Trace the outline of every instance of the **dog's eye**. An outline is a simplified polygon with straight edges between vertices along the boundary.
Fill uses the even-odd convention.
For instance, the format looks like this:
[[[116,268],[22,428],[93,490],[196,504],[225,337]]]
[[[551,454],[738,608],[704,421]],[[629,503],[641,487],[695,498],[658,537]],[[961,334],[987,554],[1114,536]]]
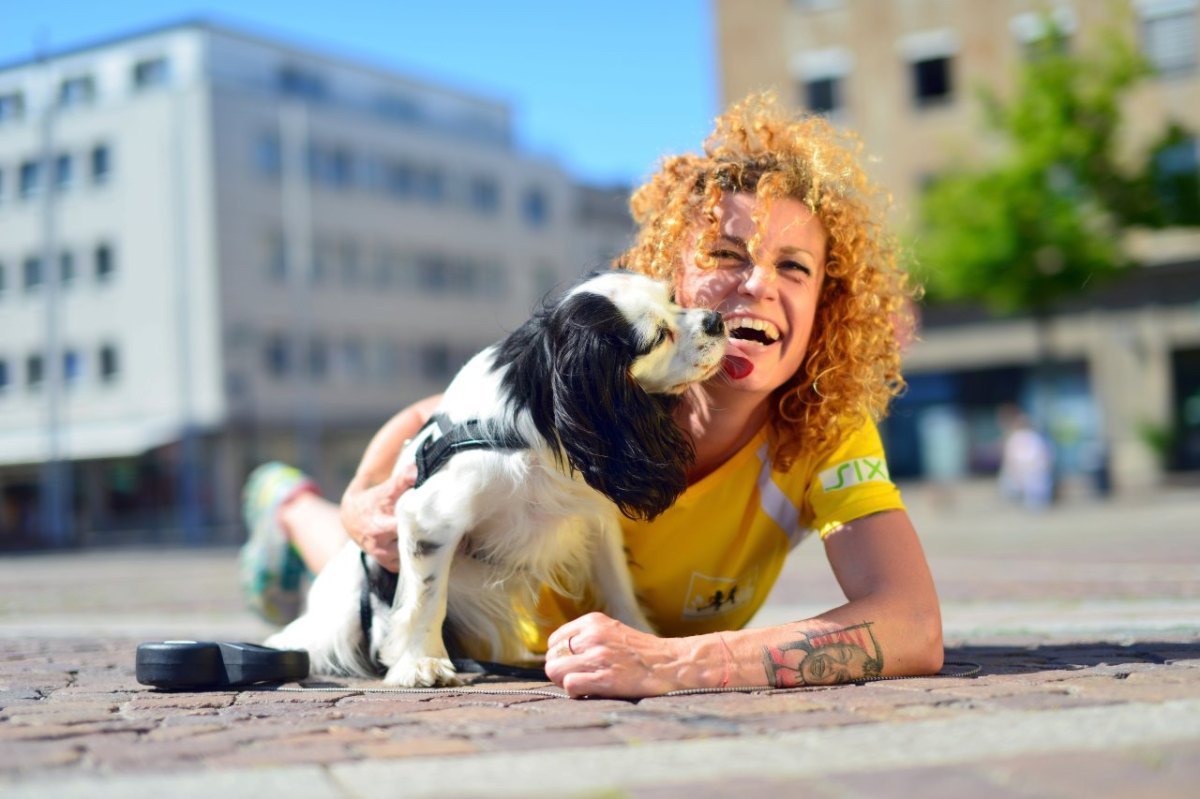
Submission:
[[[661,325],[658,330],[658,334],[654,342],[654,347],[660,346],[669,339],[673,343],[675,339],[675,333],[668,325]]]

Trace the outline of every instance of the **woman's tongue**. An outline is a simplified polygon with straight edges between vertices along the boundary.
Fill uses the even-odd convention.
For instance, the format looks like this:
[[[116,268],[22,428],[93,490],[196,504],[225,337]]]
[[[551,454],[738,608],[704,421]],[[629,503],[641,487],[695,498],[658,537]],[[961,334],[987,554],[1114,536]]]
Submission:
[[[754,365],[750,360],[728,351],[722,362],[722,369],[727,376],[734,380],[738,380],[743,379],[751,374],[754,369]]]

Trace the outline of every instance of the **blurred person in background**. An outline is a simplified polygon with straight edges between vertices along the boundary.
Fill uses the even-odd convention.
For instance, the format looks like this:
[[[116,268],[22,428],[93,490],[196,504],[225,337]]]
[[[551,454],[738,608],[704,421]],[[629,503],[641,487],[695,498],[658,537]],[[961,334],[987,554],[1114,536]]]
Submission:
[[[770,95],[751,97],[719,117],[702,153],[670,157],[631,200],[638,238],[615,265],[669,281],[680,304],[721,311],[731,338],[723,372],[683,400],[676,417],[696,449],[687,490],[673,507],[650,523],[621,519],[634,587],[659,635],[644,634],[564,597],[543,593],[538,620],[527,620],[530,651],[546,654],[546,674],[572,695],[646,697],[684,688],[834,684],[878,677],[935,674],[944,661],[939,604],[921,544],[889,474],[875,422],[901,387],[899,333],[911,328],[911,289],[882,221],[886,195],[868,180],[859,163],[860,143],[817,117],[790,117]],[[387,568],[398,567],[394,504],[416,475],[392,473],[403,443],[415,435],[438,404],[435,396],[401,411],[376,433],[339,505],[321,497],[305,474],[281,464],[267,464],[253,472],[245,490],[245,512],[251,536],[242,553],[242,581],[252,607],[281,624],[296,614],[304,569],[318,572],[349,538]],[[743,629],[766,598],[790,550],[815,531],[847,601],[814,617],[768,628]]]
[[[1052,503],[1054,494],[1054,459],[1052,447],[1047,439],[1035,430],[1028,417],[1017,410],[1009,408],[1005,412],[1008,432],[1004,441],[999,472],[1000,489],[1004,496],[1032,510],[1043,510]]]

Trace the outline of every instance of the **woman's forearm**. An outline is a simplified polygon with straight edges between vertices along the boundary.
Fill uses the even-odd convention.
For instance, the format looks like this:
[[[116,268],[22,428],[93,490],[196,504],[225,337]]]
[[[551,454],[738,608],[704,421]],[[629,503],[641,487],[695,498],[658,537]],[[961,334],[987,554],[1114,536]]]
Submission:
[[[768,685],[781,688],[808,685],[832,685],[882,677],[932,674],[941,669],[943,654],[940,617],[936,603],[920,608],[883,597],[866,597],[846,604],[814,618],[769,628],[716,634],[728,651],[729,668],[716,682],[731,685]],[[712,684],[715,661],[711,647],[697,641],[696,654],[708,662],[706,683]]]
[[[362,490],[378,484],[391,475],[404,444],[416,434],[427,421],[442,397],[437,395],[414,403],[392,417],[374,435],[368,445],[347,490]]]
[[[679,689],[770,686],[783,688],[807,685],[831,685],[889,676],[916,676],[937,673],[942,663],[941,623],[935,596],[926,599],[882,594],[865,596],[813,618],[768,628],[714,633],[680,638],[664,638],[637,631],[601,613],[588,614],[565,624],[550,636],[545,673],[573,696],[639,697],[660,695]]]

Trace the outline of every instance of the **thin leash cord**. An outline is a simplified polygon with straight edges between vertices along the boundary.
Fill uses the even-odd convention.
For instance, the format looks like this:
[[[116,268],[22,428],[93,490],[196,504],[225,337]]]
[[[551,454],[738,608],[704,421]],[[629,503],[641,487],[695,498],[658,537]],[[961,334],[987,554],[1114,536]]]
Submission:
[[[567,692],[541,688],[514,689],[468,686],[415,688],[397,687],[282,686],[266,689],[281,692],[318,692],[363,694],[372,693],[429,694],[452,693],[461,694],[506,695],[537,695],[563,699],[571,699]],[[977,676],[982,671],[982,665],[971,662],[949,662],[943,665],[943,670],[933,675],[868,677],[850,681],[846,684],[929,678],[968,678]],[[660,695],[665,697],[725,693],[774,693],[817,688],[826,690],[838,686],[798,686],[794,688],[779,688],[775,686],[762,685],[758,686],[733,686],[674,690]],[[946,667],[962,667],[961,671],[947,672]]]

